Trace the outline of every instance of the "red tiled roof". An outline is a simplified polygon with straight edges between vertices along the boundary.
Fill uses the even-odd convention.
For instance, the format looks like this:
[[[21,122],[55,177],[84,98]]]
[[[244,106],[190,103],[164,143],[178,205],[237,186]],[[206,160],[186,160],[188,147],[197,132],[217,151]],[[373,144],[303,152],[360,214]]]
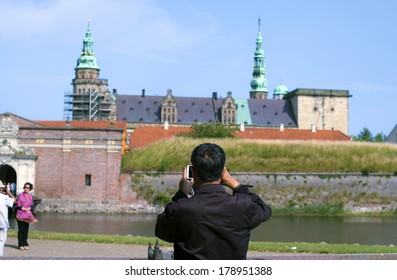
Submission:
[[[235,134],[237,138],[250,139],[277,140],[307,140],[330,141],[351,141],[350,137],[337,130],[317,130],[315,133],[310,130],[286,129],[283,132],[278,129],[258,128],[248,128],[244,131],[236,131]],[[139,148],[164,139],[173,137],[179,133],[185,133],[191,131],[190,127],[171,127],[167,130],[164,130],[163,126],[141,126],[143,127],[138,127],[131,133],[130,137],[129,148]]]
[[[115,122],[107,121],[78,121],[74,120],[76,121],[69,121],[70,127],[83,128],[118,128],[123,129],[127,126],[125,121],[113,121]],[[36,123],[49,127],[66,127],[67,123],[66,121],[36,121]]]
[[[310,130],[286,129],[283,132],[278,129],[273,129],[249,128],[244,131],[237,131],[235,134],[237,138],[252,139],[275,140],[311,140],[334,141],[349,141],[352,139],[350,137],[337,130],[317,130],[315,133]]]
[[[129,143],[129,148],[138,148],[143,147],[147,145],[167,138],[171,138],[180,133],[185,133],[191,131],[190,127],[170,127],[166,131],[163,126],[141,126],[143,127],[138,127],[131,133],[131,137]]]

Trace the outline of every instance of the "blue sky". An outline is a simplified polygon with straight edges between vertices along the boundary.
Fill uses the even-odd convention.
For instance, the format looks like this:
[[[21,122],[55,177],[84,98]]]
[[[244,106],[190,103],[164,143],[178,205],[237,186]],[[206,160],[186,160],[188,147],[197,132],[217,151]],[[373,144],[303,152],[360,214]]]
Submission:
[[[278,84],[283,83],[291,90],[298,88],[340,89],[349,90],[352,97],[349,101],[349,135],[357,135],[365,126],[374,134],[382,132],[388,135],[397,122],[396,106],[397,102],[397,70],[396,1],[325,0],[321,1],[309,0],[296,1],[292,0],[215,1],[211,0],[48,0],[0,0],[0,113],[10,112],[32,120],[63,120],[64,92],[72,89],[70,84],[74,76],[74,69],[81,50],[89,15],[96,57],[101,70],[100,77],[108,79],[110,90],[116,88],[119,94],[140,94],[144,88],[147,95],[165,95],[168,89],[172,89],[175,96],[188,96],[209,97],[214,90],[223,98],[230,89],[234,98],[248,98],[256,39],[258,29],[257,20],[261,16],[261,29],[267,74],[269,97]]]

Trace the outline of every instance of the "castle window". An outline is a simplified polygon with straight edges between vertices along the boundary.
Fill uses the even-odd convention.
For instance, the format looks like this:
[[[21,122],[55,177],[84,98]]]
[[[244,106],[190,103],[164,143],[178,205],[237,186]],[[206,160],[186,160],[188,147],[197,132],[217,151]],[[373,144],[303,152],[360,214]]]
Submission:
[[[334,108],[332,106],[331,111],[334,112]]]
[[[155,105],[159,102],[155,101],[154,100],[153,105]]]
[[[139,122],[143,122],[143,118],[141,118],[140,117]]]
[[[316,112],[317,111],[317,107],[315,107],[312,109]]]
[[[209,106],[210,105],[208,101],[206,104],[206,106]]]
[[[166,112],[168,110],[165,108],[164,107],[163,112]]]
[[[199,121],[196,119],[195,118],[194,123],[197,123]]]
[[[195,106],[195,102],[191,102],[193,103],[190,105]]]
[[[188,109],[184,109],[186,110],[183,112],[187,113],[188,111]]]
[[[241,108],[245,108],[245,104],[244,106],[242,103]]]
[[[126,121],[127,119],[125,117],[121,120]]]
[[[277,112],[275,112],[276,117],[279,113]]]
[[[204,110],[202,109],[201,108],[200,113],[204,113]]]
[[[139,100],[138,104],[142,104],[142,102],[143,101]]]
[[[122,100],[122,104],[125,104],[126,102],[126,100]]]
[[[146,109],[146,112],[149,112],[150,110],[150,108],[148,106]]]
[[[269,121],[268,120],[267,125],[270,125],[272,123]]]
[[[133,111],[134,109],[134,107],[130,107],[130,111]]]
[[[261,107],[266,108],[267,108],[267,105],[265,104]]]
[[[85,186],[91,186],[92,182],[92,175],[90,174],[86,174],[85,177]]]
[[[257,114],[256,110],[255,112],[254,110],[253,115],[256,116]]]

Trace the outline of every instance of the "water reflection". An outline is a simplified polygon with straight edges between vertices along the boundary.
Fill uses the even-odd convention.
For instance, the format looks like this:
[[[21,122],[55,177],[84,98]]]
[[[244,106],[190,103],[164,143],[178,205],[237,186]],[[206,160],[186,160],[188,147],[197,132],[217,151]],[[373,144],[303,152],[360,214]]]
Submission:
[[[272,217],[269,221],[261,225],[252,232],[251,241],[294,242],[318,242],[355,244],[386,245],[392,244],[397,245],[397,217]],[[41,213],[39,216],[39,223],[32,225],[32,230],[41,231],[76,233],[109,234],[127,235],[154,236],[154,228],[157,216],[154,214],[67,214]],[[11,217],[10,220],[11,228],[17,229],[15,218]]]

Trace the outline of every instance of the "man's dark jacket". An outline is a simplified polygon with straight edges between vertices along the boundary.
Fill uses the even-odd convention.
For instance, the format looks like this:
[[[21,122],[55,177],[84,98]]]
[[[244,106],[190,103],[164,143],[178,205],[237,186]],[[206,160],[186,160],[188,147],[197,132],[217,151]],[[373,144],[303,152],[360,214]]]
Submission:
[[[229,194],[222,185],[214,184],[202,185],[195,189],[195,196],[188,198],[182,191],[178,191],[173,198],[173,201],[167,205],[163,213],[158,216],[155,232],[156,236],[168,242],[174,242],[174,259],[211,259],[215,260],[232,259],[246,259],[251,230],[256,227],[261,223],[269,219],[272,213],[270,207],[257,195],[249,191],[249,186],[245,185],[240,185],[233,191],[233,195]]]

